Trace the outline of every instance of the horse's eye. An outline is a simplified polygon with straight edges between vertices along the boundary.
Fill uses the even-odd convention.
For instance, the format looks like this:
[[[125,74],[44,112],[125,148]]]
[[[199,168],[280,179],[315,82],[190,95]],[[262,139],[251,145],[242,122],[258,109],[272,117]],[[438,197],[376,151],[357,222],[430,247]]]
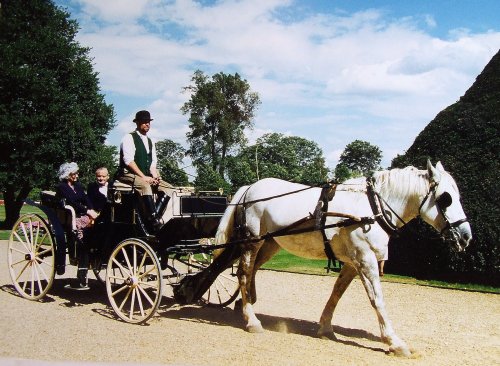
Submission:
[[[445,192],[435,199],[438,206],[442,209],[444,209],[448,207],[452,204],[452,199],[451,195],[447,192]]]

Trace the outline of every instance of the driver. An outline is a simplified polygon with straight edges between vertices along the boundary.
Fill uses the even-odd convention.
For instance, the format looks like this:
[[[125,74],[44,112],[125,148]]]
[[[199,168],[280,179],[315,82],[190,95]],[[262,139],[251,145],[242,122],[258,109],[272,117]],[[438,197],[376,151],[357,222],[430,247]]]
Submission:
[[[140,194],[140,204],[142,212],[146,220],[147,227],[152,233],[156,233],[161,226],[160,219],[167,205],[173,190],[173,186],[162,180],[157,169],[157,158],[155,146],[147,135],[150,129],[152,119],[149,112],[145,110],[137,111],[134,121],[136,125],[136,130],[123,136],[120,147],[120,165],[117,177],[119,181],[133,186]],[[154,191],[159,195],[155,206],[153,196]]]

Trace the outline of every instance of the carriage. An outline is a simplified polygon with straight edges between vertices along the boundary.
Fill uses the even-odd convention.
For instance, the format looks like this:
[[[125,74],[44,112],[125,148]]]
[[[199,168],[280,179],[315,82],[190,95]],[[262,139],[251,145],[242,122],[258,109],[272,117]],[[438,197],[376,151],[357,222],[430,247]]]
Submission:
[[[144,323],[154,315],[160,304],[166,286],[176,287],[185,276],[192,276],[211,265],[219,249],[212,241],[220,219],[227,206],[227,197],[220,191],[196,193],[192,187],[176,187],[162,219],[164,224],[155,236],[150,234],[138,207],[136,194],[131,186],[115,181],[108,193],[107,205],[92,227],[88,230],[84,245],[76,237],[75,211],[51,191],[41,191],[40,202],[26,201],[30,205],[38,207],[45,215],[30,213],[22,215],[13,227],[9,240],[8,262],[11,279],[17,291],[22,297],[32,300],[42,299],[52,287],[55,276],[64,274],[67,263],[77,266],[82,251],[87,250],[90,268],[98,281],[105,286],[109,302],[119,318],[130,323]],[[238,283],[234,267],[230,261],[205,287],[206,291],[200,295],[200,301],[211,306],[226,306],[235,300],[238,294]]]
[[[230,202],[220,194],[195,195],[191,190],[179,189],[163,217],[164,225],[158,235],[149,236],[135,205],[134,194],[130,187],[114,187],[107,220],[97,223],[91,240],[92,266],[97,278],[104,278],[110,304],[121,319],[133,323],[145,322],[156,312],[162,296],[163,280],[172,285],[175,300],[180,303],[192,303],[200,300],[221,305],[230,304],[241,293],[241,308],[248,332],[263,332],[263,326],[252,309],[257,299],[255,274],[260,267],[282,248],[295,255],[312,259],[328,259],[332,254],[344,263],[320,318],[318,336],[335,339],[331,319],[339,300],[355,276],[359,276],[379,321],[382,339],[396,355],[411,356],[411,349],[394,331],[385,308],[377,262],[385,256],[390,236],[412,219],[419,217],[430,225],[459,252],[464,251],[472,239],[471,228],[461,204],[457,184],[439,161],[434,167],[429,160],[425,171],[410,167],[375,172],[372,177],[351,179],[336,186],[313,187],[272,178],[267,178],[239,189]],[[46,192],[39,207],[47,214],[48,221],[35,214],[24,215],[14,226],[9,243],[9,267],[15,287],[24,298],[38,299],[44,296],[52,284],[56,266],[62,265],[68,252],[71,264],[78,249],[71,237],[73,230],[65,207]],[[200,240],[215,235],[216,246]],[[239,261],[238,272],[234,272],[234,263]]]

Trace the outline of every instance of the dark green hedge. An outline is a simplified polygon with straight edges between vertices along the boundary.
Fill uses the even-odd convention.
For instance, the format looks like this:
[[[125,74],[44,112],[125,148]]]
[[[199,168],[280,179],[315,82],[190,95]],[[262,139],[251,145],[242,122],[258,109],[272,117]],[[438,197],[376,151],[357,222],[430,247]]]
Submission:
[[[485,283],[496,286],[500,285],[500,249],[499,245],[500,231],[500,185],[498,180],[500,176],[500,51],[491,60],[472,86],[459,101],[439,113],[419,135],[406,153],[395,158],[392,163],[393,168],[411,165],[423,168],[428,157],[435,164],[439,159],[444,166],[454,177],[460,189],[463,206],[471,224],[474,238],[466,253],[455,253],[429,229],[417,222],[412,222],[400,238],[391,240],[390,249],[390,259],[387,265],[387,272],[415,275],[419,277],[439,279],[451,279],[463,282]]]

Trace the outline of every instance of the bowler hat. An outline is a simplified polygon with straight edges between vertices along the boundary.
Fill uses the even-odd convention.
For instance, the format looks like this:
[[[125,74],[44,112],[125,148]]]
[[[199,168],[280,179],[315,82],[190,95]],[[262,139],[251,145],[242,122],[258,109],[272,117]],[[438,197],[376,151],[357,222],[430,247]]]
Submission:
[[[150,112],[145,110],[142,110],[137,112],[134,120],[132,121],[134,122],[147,121],[151,121],[153,120],[150,115]]]

